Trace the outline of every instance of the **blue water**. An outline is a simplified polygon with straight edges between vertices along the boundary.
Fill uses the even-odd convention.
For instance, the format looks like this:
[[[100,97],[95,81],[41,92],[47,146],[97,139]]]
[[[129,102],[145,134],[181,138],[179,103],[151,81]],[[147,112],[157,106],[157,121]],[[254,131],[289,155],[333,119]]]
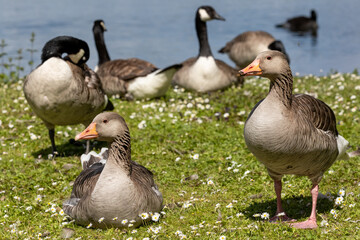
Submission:
[[[8,45],[5,49],[9,57],[15,57],[19,48],[25,49],[30,48],[30,34],[35,31],[35,47],[39,51],[34,55],[35,65],[40,64],[40,51],[46,41],[58,35],[69,35],[80,38],[88,42],[91,52],[91,57],[88,63],[91,68],[97,64],[97,56],[91,28],[95,19],[103,19],[108,30],[105,34],[106,43],[112,59],[121,58],[137,57],[150,61],[159,67],[163,67],[179,62],[198,54],[198,45],[194,25],[195,9],[201,5],[212,5],[227,21],[214,21],[208,22],[209,40],[214,56],[234,66],[227,56],[217,53],[217,50],[239,33],[250,30],[266,30],[276,38],[282,40],[291,59],[291,67],[294,73],[305,74],[325,75],[331,71],[350,72],[360,67],[360,19],[359,15],[360,0],[320,0],[316,1],[310,0],[295,1],[283,0],[243,0],[201,1],[184,0],[180,1],[158,0],[133,0],[129,1],[119,0],[102,1],[88,0],[63,0],[59,1],[39,0],[34,1],[22,0],[0,0],[0,39],[4,39]],[[288,18],[299,15],[308,16],[311,8],[317,9],[319,29],[316,40],[310,36],[299,36],[273,26],[284,21]],[[23,65],[29,60],[30,54],[25,51]],[[24,74],[30,71],[27,67]]]

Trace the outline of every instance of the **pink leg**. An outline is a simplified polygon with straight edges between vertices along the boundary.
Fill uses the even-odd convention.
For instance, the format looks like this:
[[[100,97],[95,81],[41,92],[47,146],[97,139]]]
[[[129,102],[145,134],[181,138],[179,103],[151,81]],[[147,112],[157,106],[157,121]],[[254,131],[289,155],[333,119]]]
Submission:
[[[292,221],[294,220],[288,217],[287,217],[282,207],[281,194],[282,188],[282,184],[281,180],[274,180],[274,186],[277,199],[277,212],[276,210],[275,216],[270,219],[270,222],[275,222],[279,220],[284,221]]]
[[[313,229],[317,228],[316,217],[316,207],[319,189],[319,188],[318,184],[313,184],[311,191],[312,199],[312,207],[311,214],[308,220],[301,222],[293,223],[289,224],[290,226],[301,229]]]

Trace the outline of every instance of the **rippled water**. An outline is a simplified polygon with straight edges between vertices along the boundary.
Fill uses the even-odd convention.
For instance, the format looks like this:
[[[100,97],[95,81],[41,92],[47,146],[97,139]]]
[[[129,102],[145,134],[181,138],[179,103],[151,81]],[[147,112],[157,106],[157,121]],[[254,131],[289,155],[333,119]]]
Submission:
[[[108,30],[105,34],[105,39],[112,59],[120,58],[137,57],[150,61],[159,67],[163,67],[180,62],[198,53],[198,43],[196,37],[194,23],[195,9],[201,5],[212,5],[220,15],[226,18],[226,22],[218,21],[208,22],[208,29],[210,44],[215,57],[221,59],[234,66],[227,56],[217,53],[218,49],[238,34],[248,30],[266,30],[276,38],[282,40],[290,56],[292,70],[303,75],[307,74],[324,75],[331,71],[350,72],[360,67],[360,19],[358,11],[360,4],[360,0],[320,0],[316,1],[310,0],[295,1],[281,0],[253,0],[249,1],[229,0],[217,1],[213,0],[207,1],[203,0],[199,1],[185,0],[180,1],[158,0],[136,0],[128,1],[114,0],[106,1],[84,0],[76,1],[72,0],[52,1],[45,0],[29,1],[24,0],[8,1],[0,0],[0,39],[4,39],[7,43],[6,51],[9,56],[16,56],[16,52],[19,48],[26,49],[30,47],[30,38],[31,32],[35,32],[35,48],[39,50],[34,56],[36,65],[40,63],[40,51],[46,41],[58,35],[71,35],[82,39],[88,42],[91,52],[89,66],[94,67],[98,61],[91,29],[94,19],[104,19]],[[308,15],[312,8],[317,9],[319,25],[318,36],[315,40],[310,36],[299,36],[274,27],[275,24],[297,15]],[[27,61],[30,55],[26,51],[23,55]]]

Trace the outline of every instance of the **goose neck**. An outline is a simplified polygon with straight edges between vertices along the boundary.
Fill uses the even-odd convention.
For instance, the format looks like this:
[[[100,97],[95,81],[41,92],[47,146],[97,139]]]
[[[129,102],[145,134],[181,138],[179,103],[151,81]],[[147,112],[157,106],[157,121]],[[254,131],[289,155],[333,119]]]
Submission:
[[[195,19],[197,36],[199,41],[199,47],[200,45],[199,52],[199,57],[202,56],[206,57],[211,56],[212,56],[212,54],[208,40],[207,27],[206,22],[205,22],[201,20],[199,15],[197,14]]]
[[[278,99],[288,108],[291,108],[292,102],[292,100],[293,78],[291,73],[291,69],[285,73],[280,74],[276,76],[276,78],[271,80],[269,95],[275,96]]]
[[[94,29],[94,38],[98,54],[98,64],[99,66],[104,63],[111,60],[105,44],[104,35],[103,31],[102,31],[99,29]]]
[[[122,169],[126,171],[129,176],[131,173],[131,149],[130,134],[127,130],[123,136],[117,136],[112,143],[110,143],[109,151],[109,155],[108,162],[117,166]]]

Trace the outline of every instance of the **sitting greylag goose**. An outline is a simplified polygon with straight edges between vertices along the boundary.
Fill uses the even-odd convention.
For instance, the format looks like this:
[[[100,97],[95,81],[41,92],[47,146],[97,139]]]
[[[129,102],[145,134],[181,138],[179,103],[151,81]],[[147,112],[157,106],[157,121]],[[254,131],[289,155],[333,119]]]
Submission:
[[[314,34],[312,35],[314,35],[318,27],[317,20],[317,15],[315,10],[311,10],[310,15],[310,17],[302,16],[292,18],[287,20],[285,23],[277,24],[276,27],[284,28],[294,32],[303,32],[312,31]]]
[[[108,228],[112,227],[121,228],[128,227],[128,224],[124,225],[121,220],[132,221],[133,226],[136,227],[149,219],[144,220],[139,216],[143,213],[158,212],[162,209],[162,195],[159,190],[153,179],[153,175],[149,170],[142,166],[131,160],[131,154],[130,133],[125,121],[121,116],[116,113],[110,112],[104,112],[95,117],[92,123],[81,133],[76,136],[74,140],[89,139],[95,139],[108,142],[110,146],[107,159],[106,164],[98,162],[90,166],[84,163],[84,169],[77,178],[74,183],[70,199],[64,202],[63,207],[65,213],[75,219],[76,223],[86,226],[90,224],[96,228]],[[103,159],[103,156],[97,159]]]
[[[214,58],[211,51],[208,39],[206,22],[214,19],[219,20],[226,20],[218,14],[211,6],[202,6],[197,9],[195,20],[196,31],[199,42],[199,53],[197,57],[188,59],[182,63],[182,68],[176,72],[173,78],[173,83],[189,90],[193,90],[199,92],[206,92],[218,90],[226,88],[230,86],[234,83],[241,82],[243,80],[238,76],[237,71],[222,61]]]
[[[93,27],[93,32],[99,59],[98,66],[94,69],[99,76],[105,92],[108,96],[117,95],[125,96],[128,100],[148,98],[154,98],[163,96],[170,87],[172,78],[174,74],[181,66],[181,64],[175,64],[160,70],[152,63],[136,58],[111,60],[105,44],[104,35],[106,28],[103,20],[95,20]]]
[[[89,57],[90,53],[87,43],[79,39],[68,36],[59,36],[48,41],[43,48],[41,57],[42,63],[27,76],[24,82],[23,90],[27,101],[35,113],[44,123],[48,129],[52,147],[53,155],[57,154],[55,142],[54,138],[56,125],[72,125],[81,123],[87,126],[95,116],[105,109],[112,111],[113,107],[104,93],[98,76],[85,64]],[[87,152],[89,149],[89,141],[87,147]],[[66,52],[67,56],[62,57]]]
[[[289,63],[290,61],[283,44],[280,40],[276,40],[272,35],[266,32],[262,31],[248,31],[240,34],[230,41],[222,48],[217,52],[222,53],[226,53],[230,58],[236,64],[238,68],[244,68],[249,64],[256,58],[258,54],[264,51],[271,50],[276,50],[284,53]]]
[[[244,132],[245,142],[249,149],[266,167],[270,176],[274,181],[274,185],[277,198],[277,206],[276,215],[271,220],[281,219],[285,221],[290,219],[285,214],[281,204],[282,176],[286,174],[291,174],[309,177],[312,182],[311,194],[312,198],[312,206],[310,218],[303,222],[291,223],[291,226],[298,228],[316,228],[316,207],[320,181],[325,171],[333,164],[335,160],[346,156],[346,150],[349,143],[337,133],[335,116],[330,107],[320,100],[305,94],[292,95],[293,83],[293,77],[285,55],[277,51],[266,51],[259,54],[255,60],[239,73],[245,76],[259,75],[270,79],[270,90],[265,99],[256,104],[245,123]]]

